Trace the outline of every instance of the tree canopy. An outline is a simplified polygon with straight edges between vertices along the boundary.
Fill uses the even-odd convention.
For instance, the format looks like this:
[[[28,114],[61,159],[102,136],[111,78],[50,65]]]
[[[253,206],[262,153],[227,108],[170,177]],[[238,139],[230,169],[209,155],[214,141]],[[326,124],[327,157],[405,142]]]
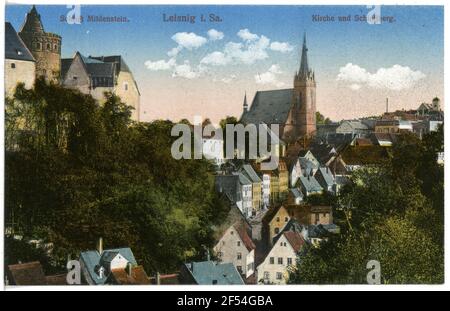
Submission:
[[[156,121],[149,123],[134,123],[130,118],[132,109],[113,94],[105,93],[105,103],[98,104],[91,96],[38,80],[34,88],[28,91],[20,84],[13,97],[6,100],[5,210],[7,222],[15,224],[14,229],[26,238],[38,238],[54,244],[53,259],[57,266],[63,267],[68,256],[76,258],[80,251],[95,249],[98,238],[103,237],[106,248],[129,246],[139,262],[143,264],[148,273],[176,271],[184,260],[204,258],[204,246],[211,247],[212,241],[211,227],[223,218],[229,207],[213,192],[213,178],[210,172],[210,164],[205,160],[174,160],[170,152],[171,144],[177,138],[169,136],[173,124],[169,121]],[[15,253],[15,247],[5,251]],[[12,254],[10,258],[18,257]]]

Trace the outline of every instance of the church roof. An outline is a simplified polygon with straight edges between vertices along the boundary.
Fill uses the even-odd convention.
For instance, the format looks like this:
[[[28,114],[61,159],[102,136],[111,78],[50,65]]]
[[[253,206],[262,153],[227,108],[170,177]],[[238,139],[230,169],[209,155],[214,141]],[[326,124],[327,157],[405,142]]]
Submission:
[[[35,61],[31,53],[16,32],[12,25],[8,21],[5,24],[5,59],[9,59],[29,61]]]
[[[249,111],[242,116],[241,121],[246,124],[257,124],[264,123],[269,125],[272,124],[284,124],[288,116],[290,110],[293,93],[293,89],[283,89],[279,90],[259,91],[256,93]]]

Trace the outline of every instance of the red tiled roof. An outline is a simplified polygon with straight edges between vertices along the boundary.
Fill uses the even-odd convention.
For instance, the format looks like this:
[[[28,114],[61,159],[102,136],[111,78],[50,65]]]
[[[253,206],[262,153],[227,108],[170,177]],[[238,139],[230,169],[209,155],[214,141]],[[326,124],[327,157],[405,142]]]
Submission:
[[[300,233],[292,231],[286,231],[283,233],[286,238],[295,251],[295,252],[299,252],[301,248],[305,242]]]
[[[142,266],[134,266],[136,267],[132,267],[131,275],[129,275],[125,269],[114,269],[111,271],[116,282],[120,285],[132,284],[135,285],[145,285],[150,284],[150,280],[147,275]]]
[[[9,271],[8,275],[9,279],[9,283],[13,285],[46,285],[47,281],[40,262],[36,261],[27,263],[11,265],[8,266]]]
[[[239,235],[242,241],[246,247],[249,252],[255,249],[256,247],[252,240],[243,226],[236,226],[235,224],[235,228]]]

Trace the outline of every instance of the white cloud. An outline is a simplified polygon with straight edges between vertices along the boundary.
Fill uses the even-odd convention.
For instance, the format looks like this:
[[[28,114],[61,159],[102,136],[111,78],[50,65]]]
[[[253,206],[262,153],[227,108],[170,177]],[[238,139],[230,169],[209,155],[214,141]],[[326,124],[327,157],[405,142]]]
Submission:
[[[229,63],[230,62],[230,58],[225,55],[224,53],[217,51],[211,53],[206,55],[200,62],[202,64],[218,66],[225,65]]]
[[[211,41],[222,40],[224,37],[224,33],[216,30],[214,29],[209,29],[207,33],[209,38]]]
[[[207,42],[207,39],[192,32],[190,33],[184,32],[180,32],[178,33],[177,33],[171,37],[178,45],[187,49],[190,50],[198,48],[203,45]]]
[[[283,53],[291,52],[293,50],[293,46],[292,46],[287,42],[279,42],[275,41],[270,44],[270,49],[274,51],[277,51]]]
[[[268,71],[261,74],[254,75],[255,81],[258,84],[270,84],[274,85],[278,87],[281,87],[285,85],[284,83],[278,80],[278,75],[282,73],[280,69],[279,65],[273,64],[268,70]]]
[[[172,58],[167,61],[163,60],[154,61],[154,62],[149,60],[144,63],[147,68],[148,69],[154,71],[169,70],[173,68],[176,64],[176,63],[175,59]]]
[[[260,37],[257,35],[252,33],[247,29],[240,29],[237,34],[242,40],[247,41],[253,41],[258,39]]]
[[[166,54],[170,57],[174,57],[177,56],[180,51],[182,50],[182,46],[179,45],[179,46],[173,48]]]
[[[185,61],[184,64],[175,66],[174,70],[172,74],[172,77],[179,77],[189,79],[193,79],[197,78],[201,76],[205,69],[204,67],[198,67],[195,71],[190,65],[189,61]]]
[[[415,71],[407,66],[395,65],[389,68],[379,68],[374,74],[359,66],[349,63],[342,67],[341,67],[337,76],[337,81],[342,81],[348,83],[350,88],[354,90],[359,90],[363,85],[373,88],[379,89],[384,88],[392,90],[403,90],[412,88],[420,80],[426,77],[421,71]]]
[[[270,43],[270,39],[262,35],[262,36],[246,44],[232,42],[228,42],[225,46],[224,52],[226,56],[234,60],[247,64],[252,64],[256,61],[261,60],[268,58],[267,49]]]

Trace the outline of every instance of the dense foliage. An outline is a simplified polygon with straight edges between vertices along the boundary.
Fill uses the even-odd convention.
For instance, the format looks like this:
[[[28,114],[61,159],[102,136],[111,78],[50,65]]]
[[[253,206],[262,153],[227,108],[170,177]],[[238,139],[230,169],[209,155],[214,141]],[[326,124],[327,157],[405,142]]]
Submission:
[[[370,260],[380,261],[382,284],[442,283],[444,279],[444,167],[436,162],[437,153],[443,151],[443,126],[436,132],[429,133],[421,140],[411,134],[401,135],[391,151],[391,159],[388,164],[357,170],[352,177],[352,183],[338,196],[333,204],[335,208],[335,220],[341,228],[342,233],[331,238],[316,248],[311,247],[299,256],[297,268],[290,273],[290,283],[319,284],[367,284],[367,275],[370,270],[365,267]]]
[[[106,102],[100,105],[90,96],[39,80],[31,91],[19,85],[13,97],[6,100],[6,125],[5,202],[7,223],[14,224],[14,231],[28,239],[41,239],[54,245],[52,259],[62,268],[68,256],[77,257],[80,251],[95,249],[98,238],[103,236],[105,248],[129,246],[133,251],[138,262],[143,264],[148,273],[176,271],[184,260],[204,258],[204,247],[210,247],[212,242],[211,227],[223,218],[227,210],[226,205],[218,198],[213,190],[213,180],[209,163],[203,160],[174,160],[170,152],[171,144],[177,137],[170,137],[171,121],[155,121],[151,123],[135,123],[130,120],[131,110],[112,93],[106,94]],[[6,250],[12,258],[16,258],[17,246]]]

